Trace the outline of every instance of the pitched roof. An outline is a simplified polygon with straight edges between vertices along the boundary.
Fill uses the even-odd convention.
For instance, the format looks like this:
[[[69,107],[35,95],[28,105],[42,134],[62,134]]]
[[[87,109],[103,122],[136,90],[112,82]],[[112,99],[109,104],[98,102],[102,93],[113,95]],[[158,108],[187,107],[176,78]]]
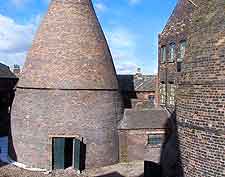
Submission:
[[[155,91],[156,87],[156,76],[154,75],[145,75],[138,74],[134,75],[119,75],[117,76],[119,84],[119,86],[120,90],[125,91]]]
[[[13,89],[15,86],[18,80],[18,78],[11,72],[9,67],[1,63],[0,64],[0,90],[4,90]]]
[[[124,116],[120,123],[118,127],[118,129],[159,129],[164,128],[164,126],[167,120],[170,116],[170,115],[166,110],[159,108],[155,108],[150,110],[139,111],[131,109],[126,109],[124,113]]]
[[[18,78],[11,72],[9,67],[1,63],[0,64],[0,78],[4,78],[15,79]]]

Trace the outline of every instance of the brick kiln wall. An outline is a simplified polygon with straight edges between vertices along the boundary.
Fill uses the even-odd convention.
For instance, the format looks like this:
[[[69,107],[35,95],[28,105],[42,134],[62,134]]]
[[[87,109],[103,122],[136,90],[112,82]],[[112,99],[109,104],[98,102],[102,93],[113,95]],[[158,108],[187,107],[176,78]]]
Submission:
[[[20,87],[37,88],[77,89],[118,89],[118,85],[115,70],[110,52],[100,25],[97,18],[92,5],[91,0],[53,0],[51,3],[48,11],[42,22],[33,42],[32,47],[29,52],[18,84]]]
[[[50,156],[51,148],[49,140],[49,136],[59,136],[79,136],[80,138],[84,138],[84,142],[87,146],[86,163],[86,168],[103,166],[112,164],[118,162],[118,151],[117,118],[120,119],[121,106],[120,103],[120,95],[115,91],[60,91],[54,90],[56,91],[17,89],[17,97],[15,98],[14,111],[14,117],[12,126],[13,132],[13,142],[17,157],[19,162],[22,162],[29,166],[45,168],[48,168],[52,157]],[[21,99],[23,103],[20,102]]]
[[[181,79],[179,82],[179,87],[177,93],[177,117],[178,129],[181,152],[181,157],[184,169],[184,175],[187,177],[223,177],[225,173],[225,128],[225,56],[225,25],[224,21],[225,17],[225,0],[211,0],[209,1],[201,0],[196,1],[197,7],[193,15],[193,22],[190,27],[188,45],[188,52],[185,61],[184,71]]]
[[[118,89],[116,74],[109,49],[100,25],[95,14],[91,0],[53,0],[33,42],[32,47],[28,54],[26,62],[19,82],[12,111],[12,130],[13,142],[18,161],[30,166],[51,169],[51,149],[49,140],[49,136],[79,136],[84,139],[87,148],[86,161],[86,168],[97,167],[113,164],[118,161],[118,144],[117,123],[120,119],[122,115],[122,103]]]

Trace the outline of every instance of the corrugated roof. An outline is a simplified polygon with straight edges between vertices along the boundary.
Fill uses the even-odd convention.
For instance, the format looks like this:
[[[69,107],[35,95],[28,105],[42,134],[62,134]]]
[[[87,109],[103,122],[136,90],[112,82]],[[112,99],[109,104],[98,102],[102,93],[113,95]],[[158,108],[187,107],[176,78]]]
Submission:
[[[131,109],[126,109],[124,113],[124,116],[118,127],[120,129],[159,129],[164,128],[164,126],[167,120],[170,116],[170,114],[165,110],[161,108],[156,108],[149,110],[139,111]]]

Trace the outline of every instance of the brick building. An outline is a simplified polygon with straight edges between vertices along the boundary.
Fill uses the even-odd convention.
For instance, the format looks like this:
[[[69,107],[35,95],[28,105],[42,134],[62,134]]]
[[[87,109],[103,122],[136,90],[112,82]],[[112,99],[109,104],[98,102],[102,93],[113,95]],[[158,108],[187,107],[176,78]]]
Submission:
[[[125,110],[123,119],[120,123],[118,127],[119,137],[119,142],[120,162],[126,162],[138,160],[152,161],[158,163],[160,159],[161,147],[164,141],[165,133],[166,130],[165,125],[170,115],[166,110],[159,108],[154,108],[147,110],[143,110],[127,109]]]
[[[160,94],[160,103],[167,108],[176,108],[175,116],[172,120],[175,132],[171,137],[165,147],[165,153],[162,153],[162,162],[163,176],[171,176],[171,174],[177,174],[174,176],[197,177],[222,177],[225,173],[225,158],[224,154],[225,144],[224,130],[225,124],[225,101],[224,90],[225,86],[224,81],[225,76],[224,61],[225,44],[224,39],[225,33],[225,25],[224,21],[225,15],[225,0],[214,0],[210,1],[200,0],[180,0],[163,31],[159,36],[159,72]],[[170,156],[168,152],[175,152],[175,157]],[[181,169],[173,168],[173,165],[181,167]]]
[[[45,17],[39,28],[27,57],[25,64],[20,77],[12,110],[12,134],[14,146],[18,161],[30,167],[35,167],[48,169],[65,168],[73,165],[77,169],[95,167],[99,167],[113,164],[118,162],[118,141],[117,124],[122,115],[122,100],[120,96],[116,74],[109,49],[100,25],[98,21],[92,4],[90,0],[53,0]]]
[[[123,98],[124,107],[127,108],[131,108],[135,106],[132,104],[143,104],[148,105],[150,106],[155,104],[156,102],[156,85],[157,80],[155,75],[144,75],[140,73],[142,72],[138,72],[134,75],[117,75],[118,80],[119,84],[120,91]]]
[[[193,11],[194,5],[191,1],[187,0],[179,0],[175,8],[164,29],[159,35],[159,43],[158,48],[159,46],[158,52],[159,50],[158,64],[159,90],[160,88],[159,95],[160,104],[167,107],[174,108],[175,102],[175,92],[177,85],[177,81],[181,74],[183,70],[183,65],[187,42],[188,38],[187,33],[188,27],[191,21],[191,15]]]
[[[170,115],[168,111],[162,108],[158,107],[157,102],[157,76],[153,75],[142,75],[139,68],[138,71],[135,75],[118,75],[119,86],[124,103],[124,112],[123,119],[119,122],[118,126],[119,140],[119,158],[121,162],[127,162],[140,160],[151,161],[159,164],[160,158],[161,148],[163,144],[165,136],[166,129],[165,125]]]
[[[20,65],[16,64],[14,64],[12,69],[10,70],[19,78],[20,77],[21,69]]]
[[[181,79],[178,84],[177,97],[177,121],[180,146],[181,158],[185,177],[225,177],[225,19],[225,0],[210,0],[212,1],[199,0],[195,1],[196,6],[193,14],[192,21],[188,30],[188,47],[187,54],[184,61],[184,68]]]

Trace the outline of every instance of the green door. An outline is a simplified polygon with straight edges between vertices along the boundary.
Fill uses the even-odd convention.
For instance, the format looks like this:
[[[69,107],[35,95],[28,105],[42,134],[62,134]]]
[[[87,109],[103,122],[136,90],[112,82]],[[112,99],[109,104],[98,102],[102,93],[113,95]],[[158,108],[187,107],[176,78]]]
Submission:
[[[63,165],[65,164],[64,161],[65,161],[64,156],[65,142],[65,138],[54,138],[53,141],[53,169],[64,169],[65,166]]]
[[[81,165],[80,160],[80,149],[81,151],[80,147],[81,149],[81,144],[80,140],[76,139],[74,139],[73,142],[73,153],[74,151],[73,156],[73,164],[74,168],[80,170],[80,163]]]

